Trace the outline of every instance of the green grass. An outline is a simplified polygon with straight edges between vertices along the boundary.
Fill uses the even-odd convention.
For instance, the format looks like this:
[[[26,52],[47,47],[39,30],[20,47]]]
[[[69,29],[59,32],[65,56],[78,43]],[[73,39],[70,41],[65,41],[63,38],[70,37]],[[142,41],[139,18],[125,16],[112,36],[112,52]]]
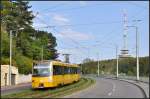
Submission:
[[[2,96],[2,98],[50,98],[57,97],[61,97],[65,95],[71,94],[72,93],[83,89],[86,88],[95,83],[95,81],[93,79],[89,78],[81,78],[78,82],[71,84],[60,87],[55,88],[51,89],[37,90],[28,89],[23,91],[12,94]]]

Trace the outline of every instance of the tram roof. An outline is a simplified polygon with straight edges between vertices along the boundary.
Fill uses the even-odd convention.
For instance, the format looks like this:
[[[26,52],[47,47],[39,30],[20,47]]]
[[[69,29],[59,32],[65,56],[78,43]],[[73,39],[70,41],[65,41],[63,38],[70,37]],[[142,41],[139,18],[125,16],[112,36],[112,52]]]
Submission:
[[[37,64],[50,64],[51,61],[53,63],[51,64],[64,66],[74,67],[78,67],[78,65],[77,64],[65,63],[61,61],[53,60],[45,60],[41,61]]]
[[[74,67],[78,67],[78,65],[76,64],[66,63],[58,61],[52,61],[53,64],[58,65],[65,66]]]

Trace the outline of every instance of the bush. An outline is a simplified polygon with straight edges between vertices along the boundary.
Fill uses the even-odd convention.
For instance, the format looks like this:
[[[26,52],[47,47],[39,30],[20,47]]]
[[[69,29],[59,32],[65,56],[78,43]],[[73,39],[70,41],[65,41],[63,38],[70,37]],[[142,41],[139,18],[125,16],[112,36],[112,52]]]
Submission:
[[[9,63],[9,58],[6,58],[2,57],[1,60],[1,64],[4,65],[8,65]]]
[[[20,54],[16,55],[16,62],[18,67],[19,73],[24,74],[28,74],[32,73],[32,65],[33,61],[29,58],[22,55],[18,55]]]
[[[130,71],[129,70],[127,74],[130,76],[134,76],[134,73]]]
[[[2,57],[1,60],[1,64],[4,65],[9,65],[10,63],[10,58],[6,57]],[[12,66],[17,66],[16,62],[13,58],[12,61]]]

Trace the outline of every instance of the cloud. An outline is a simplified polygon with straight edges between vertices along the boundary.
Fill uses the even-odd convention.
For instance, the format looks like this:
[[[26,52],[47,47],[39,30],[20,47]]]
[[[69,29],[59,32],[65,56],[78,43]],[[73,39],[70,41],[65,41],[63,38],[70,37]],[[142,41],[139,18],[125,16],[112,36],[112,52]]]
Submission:
[[[66,26],[67,27],[62,27],[58,28],[61,30],[59,30],[60,32],[54,35],[59,38],[72,39],[76,41],[81,41],[88,40],[93,38],[93,36],[87,33],[84,33],[72,30],[71,28]],[[60,25],[65,25],[70,24],[70,20],[62,15],[58,14],[55,13],[53,17],[53,19],[55,23],[55,24]]]
[[[68,23],[69,21],[69,19],[61,15],[57,14],[56,13],[53,17],[53,20],[57,22],[58,23]]]
[[[65,38],[67,38],[70,39],[68,38],[78,41],[88,40],[93,38],[93,36],[89,34],[85,33],[83,33],[71,30],[72,29],[65,29],[67,30],[62,30],[64,31],[60,32],[59,36],[58,34],[57,36]]]
[[[41,23],[37,22],[33,22],[33,27],[35,28],[37,28],[40,27],[38,28],[42,27],[46,27],[46,24]]]
[[[64,49],[59,49],[58,52],[61,53],[70,53],[75,54],[80,50],[73,48],[68,48]]]

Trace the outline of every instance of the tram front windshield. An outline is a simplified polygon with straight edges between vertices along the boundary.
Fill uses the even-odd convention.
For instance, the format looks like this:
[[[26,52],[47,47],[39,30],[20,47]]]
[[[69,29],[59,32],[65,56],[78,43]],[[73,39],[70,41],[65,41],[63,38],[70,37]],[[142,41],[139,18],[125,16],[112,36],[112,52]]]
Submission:
[[[33,71],[33,75],[31,75],[35,77],[36,76],[49,76],[50,74],[50,70],[49,66],[44,66],[38,65],[34,67]]]

